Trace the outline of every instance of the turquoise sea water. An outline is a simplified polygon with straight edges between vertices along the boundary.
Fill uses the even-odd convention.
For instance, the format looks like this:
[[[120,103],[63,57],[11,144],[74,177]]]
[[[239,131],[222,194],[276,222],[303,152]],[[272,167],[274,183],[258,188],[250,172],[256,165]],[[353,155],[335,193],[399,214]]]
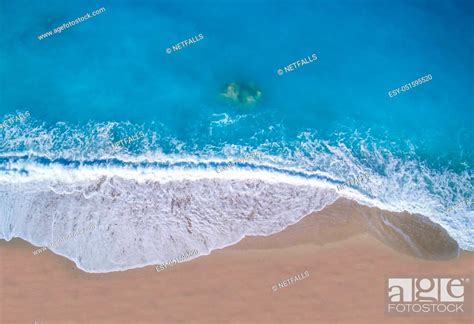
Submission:
[[[217,167],[244,172],[228,177],[245,180],[261,171],[269,172],[271,178],[287,177],[298,181],[299,191],[307,185],[332,188],[362,174],[369,174],[368,183],[352,185],[352,191],[337,193],[369,205],[394,210],[421,213],[439,223],[466,249],[474,249],[473,211],[470,206],[473,188],[474,139],[473,132],[473,27],[474,5],[472,1],[356,1],[88,1],[0,2],[0,73],[1,77],[0,114],[2,120],[28,110],[31,117],[0,130],[0,203],[3,228],[0,237],[21,236],[39,245],[47,242],[52,230],[46,225],[44,235],[21,232],[18,218],[29,219],[35,200],[31,192],[57,190],[61,186],[85,188],[105,174],[121,176],[127,170],[137,171],[129,178],[163,180],[157,174],[148,178],[143,174],[166,170],[209,171],[203,178],[212,179],[227,173],[214,171]],[[220,95],[231,82],[255,85],[262,93],[261,100],[253,107],[227,101]],[[104,6],[105,12],[42,40],[37,36]],[[433,75],[431,80],[391,98],[388,92],[428,74]],[[279,76],[276,70],[316,53],[318,60]],[[168,55],[166,49],[200,33],[205,38]],[[146,137],[113,150],[111,144],[143,130]],[[178,182],[188,177],[174,172],[168,179]],[[56,197],[50,210],[53,215],[60,209]],[[449,208],[464,200],[469,202],[454,210]],[[81,264],[77,257],[61,251]],[[330,202],[322,199],[319,208]]]

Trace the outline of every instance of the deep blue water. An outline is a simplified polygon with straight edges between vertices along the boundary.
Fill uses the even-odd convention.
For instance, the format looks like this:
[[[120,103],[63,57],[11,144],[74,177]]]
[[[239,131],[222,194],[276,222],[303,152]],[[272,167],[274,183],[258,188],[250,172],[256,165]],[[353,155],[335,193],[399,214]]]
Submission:
[[[355,131],[365,136],[369,132],[376,142],[384,141],[393,150],[407,151],[407,141],[414,145],[420,158],[437,167],[448,166],[458,171],[461,162],[473,163],[472,96],[473,5],[471,1],[225,1],[138,1],[89,2],[51,1],[32,3],[28,1],[3,2],[2,12],[1,66],[3,79],[0,112],[2,116],[17,110],[29,110],[33,117],[51,126],[60,120],[79,125],[86,122],[127,121],[154,130],[153,121],[162,123],[173,137],[187,144],[232,143],[256,145],[265,139],[292,140],[303,131],[317,132],[319,138],[328,139],[337,132],[345,132],[350,138]],[[263,102],[250,110],[220,101],[218,94],[226,84],[233,81],[254,82],[263,92]],[[36,36],[103,6],[106,12],[43,40],[38,40]],[[221,132],[209,134],[211,115],[225,112],[233,118],[243,114],[251,115]],[[433,80],[393,98],[387,96],[388,91],[430,73]],[[316,52],[318,61],[281,76],[275,70]],[[166,48],[201,32],[205,39],[170,55],[165,53]],[[257,132],[279,124],[278,134],[263,134],[256,144],[248,138]]]

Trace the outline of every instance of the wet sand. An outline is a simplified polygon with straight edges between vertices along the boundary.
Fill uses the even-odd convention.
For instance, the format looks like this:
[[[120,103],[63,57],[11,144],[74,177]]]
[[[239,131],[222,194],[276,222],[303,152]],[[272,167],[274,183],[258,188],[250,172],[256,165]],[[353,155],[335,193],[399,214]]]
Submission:
[[[472,317],[444,317],[424,316],[394,317],[385,315],[385,277],[396,276],[473,274],[474,253],[461,251],[440,227],[422,218],[406,214],[395,214],[361,206],[343,199],[321,212],[310,215],[279,233],[266,237],[248,237],[237,244],[191,261],[179,264],[157,273],[153,266],[121,272],[102,274],[88,274],[77,269],[74,263],[52,253],[48,250],[34,257],[32,253],[37,247],[18,239],[8,242],[0,241],[0,323],[169,323],[472,323]],[[286,287],[278,288],[278,283],[306,272],[310,275]],[[277,284],[277,291],[271,290]]]

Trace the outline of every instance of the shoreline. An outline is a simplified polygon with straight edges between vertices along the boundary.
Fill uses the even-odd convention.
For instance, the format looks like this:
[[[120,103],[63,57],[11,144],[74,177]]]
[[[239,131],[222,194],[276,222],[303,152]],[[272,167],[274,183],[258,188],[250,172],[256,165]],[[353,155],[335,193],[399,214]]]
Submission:
[[[348,200],[341,200],[320,212],[309,215],[281,232],[267,236],[248,236],[235,245],[214,251],[210,254],[184,262],[158,273],[154,266],[111,273],[86,273],[76,268],[73,262],[46,250],[39,259],[31,256],[32,245],[19,239],[0,242],[2,315],[0,321],[13,324],[29,322],[50,323],[173,323],[177,322],[210,323],[272,323],[284,321],[294,323],[334,322],[347,323],[365,323],[369,322],[404,323],[408,317],[387,317],[384,312],[384,279],[391,275],[441,275],[472,274],[474,253],[461,250],[438,225],[407,215],[385,213],[373,208],[362,207]],[[425,317],[409,316],[412,323],[444,323],[448,320],[454,323],[470,323],[470,317]],[[309,276],[275,292],[273,285],[308,270]],[[409,245],[402,235],[385,225],[382,219],[395,223],[412,239]]]
[[[335,202],[325,207],[320,211],[311,213],[302,217],[278,232],[266,235],[244,235],[236,242],[225,246],[212,249],[208,254],[192,255],[193,259],[209,256],[215,251],[232,248],[240,244],[245,240],[262,239],[287,231],[291,234],[293,226],[300,224],[299,226],[306,226],[304,220],[314,215],[331,213],[336,220],[341,224],[352,222],[352,226],[368,231],[374,237],[394,249],[400,252],[427,259],[441,259],[451,258],[459,254],[461,250],[457,241],[451,237],[447,231],[440,225],[433,222],[426,216],[404,212],[392,212],[373,207],[369,207],[347,198],[338,198]],[[76,260],[70,258],[63,254],[56,252],[51,253],[65,258],[71,261],[82,271],[93,274],[121,272],[153,266],[157,269],[160,265],[163,271],[167,263],[152,262],[144,264],[138,264],[125,269],[114,269],[107,271],[90,271],[82,269],[76,264]],[[419,227],[426,226],[436,234],[439,242],[425,238],[423,242],[413,242],[410,238],[417,240],[417,234],[409,227]],[[50,245],[33,250],[33,255],[40,254],[50,247]],[[334,208],[348,215],[352,213],[355,218],[339,215],[332,212]],[[436,250],[434,254],[430,252],[429,244],[434,244]],[[317,221],[325,226],[329,223],[323,221],[324,217]],[[327,237],[326,233],[318,231],[318,236]],[[166,262],[170,263],[179,258],[174,258]],[[448,244],[443,247],[437,243]],[[452,250],[442,252],[446,248]],[[30,243],[20,238],[12,238],[21,240]],[[89,228],[94,229],[95,224]]]

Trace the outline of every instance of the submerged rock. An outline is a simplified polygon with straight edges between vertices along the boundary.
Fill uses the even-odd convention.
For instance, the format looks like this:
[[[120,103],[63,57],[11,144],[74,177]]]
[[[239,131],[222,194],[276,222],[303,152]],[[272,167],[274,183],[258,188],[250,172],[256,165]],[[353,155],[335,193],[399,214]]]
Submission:
[[[252,105],[256,103],[261,98],[262,94],[260,90],[252,84],[249,84],[232,82],[227,85],[224,92],[221,94],[227,99],[239,104],[246,105]]]

